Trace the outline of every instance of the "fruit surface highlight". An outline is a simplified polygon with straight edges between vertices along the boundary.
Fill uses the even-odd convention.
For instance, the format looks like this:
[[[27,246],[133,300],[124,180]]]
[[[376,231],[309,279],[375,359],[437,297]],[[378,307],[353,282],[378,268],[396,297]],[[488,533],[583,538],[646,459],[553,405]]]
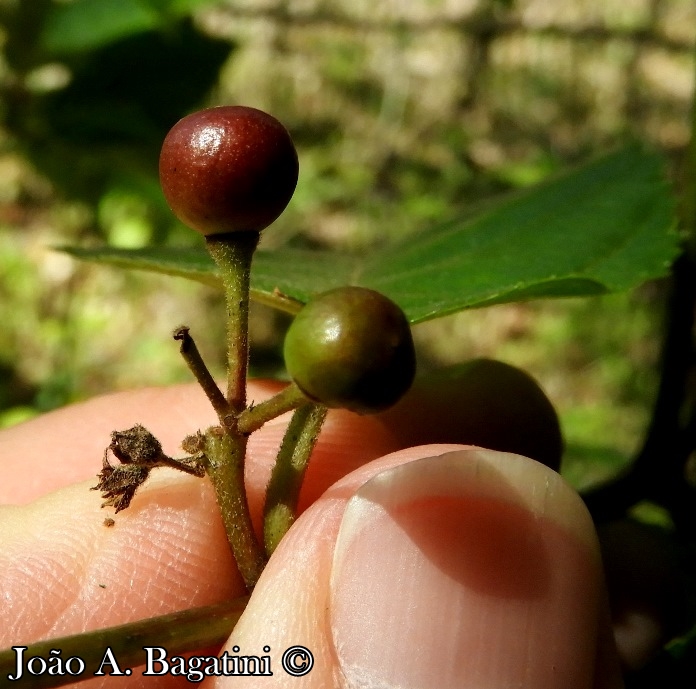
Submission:
[[[380,293],[366,288],[351,286],[328,291],[308,302],[296,316],[286,335],[284,346],[285,363],[291,377],[306,396],[329,407],[345,408],[360,413],[373,413],[387,408],[395,403],[409,388],[415,375],[415,352],[409,324],[403,312],[396,304]]]
[[[299,167],[296,150],[288,132],[278,120],[258,109],[242,106],[221,106],[193,113],[176,123],[164,140],[160,156],[159,169],[161,186],[170,208],[182,222],[205,235],[245,231],[260,231],[272,223],[285,209],[295,189]]]

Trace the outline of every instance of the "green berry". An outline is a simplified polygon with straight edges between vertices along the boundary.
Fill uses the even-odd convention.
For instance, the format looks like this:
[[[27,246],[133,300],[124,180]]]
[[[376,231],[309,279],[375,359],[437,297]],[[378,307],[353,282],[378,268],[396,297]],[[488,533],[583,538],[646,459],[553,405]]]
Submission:
[[[349,286],[328,291],[309,301],[296,316],[286,335],[284,346],[285,363],[291,378],[307,397],[326,406],[344,408],[360,413],[373,413],[387,408],[396,403],[409,388],[415,375],[415,352],[409,324],[403,311],[392,301],[378,292],[361,287]]]
[[[221,106],[193,113],[176,123],[164,139],[159,162],[160,181],[166,199],[175,215],[184,223],[205,235],[245,231],[260,231],[272,223],[284,210],[293,194],[298,178],[298,160],[295,148],[288,132],[278,120],[257,109],[241,106]]]

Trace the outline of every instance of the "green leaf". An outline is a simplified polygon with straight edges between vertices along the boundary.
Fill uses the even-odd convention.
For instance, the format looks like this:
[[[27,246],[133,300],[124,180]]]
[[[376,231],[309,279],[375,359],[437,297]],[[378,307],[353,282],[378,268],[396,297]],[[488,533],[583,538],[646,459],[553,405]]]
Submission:
[[[67,87],[10,106],[9,126],[13,136],[33,165],[55,185],[62,195],[96,205],[105,193],[123,184],[123,180],[150,180],[158,191],[156,203],[162,205],[157,217],[162,226],[171,226],[171,220],[158,184],[157,165],[161,143],[171,126],[184,115],[199,106],[218,79],[220,68],[235,47],[227,41],[207,36],[195,27],[189,17],[168,25],[167,31],[151,30],[127,36],[84,54],[70,55],[63,60],[73,75]]]
[[[133,249],[122,249],[111,247],[106,247],[94,249],[87,249],[76,247],[60,247],[60,249],[80,259],[95,261],[117,267],[143,270],[191,279],[215,287],[222,289],[222,283],[218,277],[212,260],[204,248],[177,249],[164,247]]]
[[[334,253],[283,249],[273,252],[257,251],[252,270],[252,296],[282,308],[290,299],[305,302],[312,294],[343,284],[357,284],[380,290],[399,303],[413,323],[471,308],[537,298],[585,296],[628,290],[649,279],[665,275],[679,251],[675,226],[674,201],[666,182],[661,157],[634,146],[591,163],[578,170],[507,199],[476,216],[450,222],[360,258]],[[214,267],[203,251],[148,250],[130,251],[105,248],[93,250],[70,250],[74,255],[110,264],[176,274],[212,284],[216,281]]]
[[[47,52],[63,55],[91,50],[105,46],[123,38],[147,31],[166,27],[172,21],[190,14],[193,10],[206,4],[210,4],[212,0],[73,0],[73,2],[59,4],[53,7],[46,20],[41,37],[41,45]]]
[[[356,265],[355,259],[334,253],[286,249],[279,251],[257,251],[254,257],[251,298],[285,311],[294,312],[315,293],[349,282]],[[222,284],[212,259],[203,247],[183,249],[167,247],[128,249],[109,247],[95,248],[59,247],[64,251],[79,259],[94,261],[116,267],[143,270],[191,279],[222,290]]]
[[[159,16],[148,3],[140,0],[77,0],[70,3],[57,5],[47,18],[42,35],[42,44],[45,50],[61,54],[88,50],[103,46],[121,38],[157,27]]]
[[[579,170],[520,195],[465,223],[453,222],[372,258],[362,273],[363,282],[395,297],[415,322],[467,308],[544,297],[582,296],[627,290],[651,278],[665,275],[678,252],[673,199],[666,184],[661,157],[632,147],[592,163]]]

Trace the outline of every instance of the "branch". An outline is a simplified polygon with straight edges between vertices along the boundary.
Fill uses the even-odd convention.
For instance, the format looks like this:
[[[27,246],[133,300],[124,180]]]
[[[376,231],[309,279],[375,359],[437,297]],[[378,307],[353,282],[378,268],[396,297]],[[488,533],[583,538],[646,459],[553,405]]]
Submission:
[[[144,647],[160,646],[166,648],[169,655],[221,645],[229,636],[248,603],[248,595],[209,606],[187,610],[136,622],[30,644],[24,653],[26,659],[36,656],[48,659],[52,649],[60,649],[63,662],[74,655],[84,661],[85,669],[78,678],[70,674],[52,675],[46,673],[29,678],[31,689],[46,689],[93,678],[95,673],[105,660],[103,671],[108,675],[114,668],[110,663],[107,648],[122,671],[144,665],[146,661]],[[15,674],[17,663],[15,650],[7,649],[0,652],[0,682],[4,687],[5,678]]]
[[[596,521],[601,522],[622,516],[626,510],[642,499],[652,499],[670,509],[676,487],[684,483],[684,465],[689,451],[685,442],[686,430],[682,426],[680,420],[686,397],[688,372],[694,363],[693,339],[694,313],[696,306],[696,268],[686,253],[674,263],[670,297],[668,303],[667,325],[662,349],[660,382],[651,420],[642,448],[626,474],[611,482],[588,491],[582,496]]]
[[[222,392],[217,385],[203,360],[187,326],[180,326],[173,332],[173,339],[181,342],[180,352],[186,363],[211,403],[222,426],[226,425],[233,413],[232,409]]]

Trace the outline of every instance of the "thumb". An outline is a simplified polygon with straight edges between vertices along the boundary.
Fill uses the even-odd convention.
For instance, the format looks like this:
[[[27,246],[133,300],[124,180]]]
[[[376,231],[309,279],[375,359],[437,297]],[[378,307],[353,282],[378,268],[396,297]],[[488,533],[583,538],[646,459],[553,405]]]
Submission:
[[[578,495],[554,472],[532,460],[515,455],[470,447],[441,445],[406,449],[368,464],[339,481],[302,515],[281,543],[259,581],[249,605],[226,647],[228,654],[270,653],[274,676],[263,678],[269,687],[401,687],[405,689],[531,686],[536,689],[622,686],[608,628],[600,556],[591,519]],[[284,656],[286,649],[299,646],[309,650],[313,663],[311,671],[302,677],[291,676],[308,666],[309,654]],[[215,687],[254,686],[254,678],[220,678]]]

